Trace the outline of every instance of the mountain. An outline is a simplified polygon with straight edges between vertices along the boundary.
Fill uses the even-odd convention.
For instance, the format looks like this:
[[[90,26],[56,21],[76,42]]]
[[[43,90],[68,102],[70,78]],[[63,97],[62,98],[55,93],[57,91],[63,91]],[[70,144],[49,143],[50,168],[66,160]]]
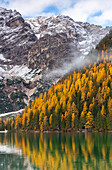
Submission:
[[[98,45],[97,43],[96,49],[100,51],[100,50],[104,50],[104,51],[108,50],[109,53],[112,49],[112,30],[110,30],[109,34],[106,35],[99,43]]]
[[[108,57],[110,56],[111,58],[112,52],[112,30],[110,30],[108,34],[97,44],[96,48],[91,50],[86,57],[86,61],[89,61],[90,64],[94,64],[93,63],[98,61],[100,59],[100,62],[103,58]],[[103,56],[101,57],[99,58],[99,56]]]
[[[56,84],[51,86],[48,91],[42,94],[23,109],[20,115],[19,112],[14,120],[8,118],[5,122],[3,119],[0,119],[1,123],[1,129],[7,128],[9,130],[38,130],[42,131],[51,130],[58,130],[67,131],[76,130],[74,131],[85,129],[89,131],[93,129],[103,132],[105,130],[112,130],[112,43],[112,38],[111,30],[100,42],[96,47],[98,51],[94,50],[89,53],[83,60],[83,63],[86,59],[86,64],[80,69],[66,75]],[[94,63],[89,65],[90,60],[87,59],[89,55],[93,57],[94,55]]]
[[[0,67],[0,113],[3,113],[11,111],[15,111],[21,109],[33,99],[41,92],[47,89],[54,83],[59,80],[60,76],[62,76],[67,72],[66,67],[69,67],[69,71],[73,67],[76,58],[80,59],[82,63],[84,56],[88,54],[91,49],[95,47],[104,36],[110,31],[111,27],[102,28],[101,26],[93,25],[88,24],[90,23],[75,22],[74,20],[67,16],[60,15],[52,17],[37,17],[33,18],[23,19],[20,13],[15,10],[14,11],[0,8]],[[67,63],[73,63],[71,65]]]
[[[14,120],[8,118],[6,122],[6,128],[10,130],[39,130],[43,131],[50,130],[62,130],[67,131],[83,129],[89,129],[89,130],[93,129],[101,131],[108,130],[112,130],[112,50],[109,57],[107,52],[102,51],[104,55],[101,55],[102,61],[95,63],[91,66],[87,66],[80,70],[64,77],[56,85],[52,85],[48,91],[43,94],[40,94],[38,98],[37,98],[30,104],[26,107],[20,115],[18,113]],[[5,126],[3,124],[2,128]],[[3,120],[0,121],[3,122]]]

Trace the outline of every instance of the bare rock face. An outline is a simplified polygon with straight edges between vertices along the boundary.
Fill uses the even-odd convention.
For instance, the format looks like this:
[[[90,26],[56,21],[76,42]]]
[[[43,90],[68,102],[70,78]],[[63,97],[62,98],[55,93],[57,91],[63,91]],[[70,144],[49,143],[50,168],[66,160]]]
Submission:
[[[51,70],[62,67],[63,63],[66,62],[71,62],[73,58],[77,57],[78,56],[82,54],[80,52],[74,44],[74,40],[70,38],[71,39],[68,39],[66,34],[64,33],[59,33],[61,34],[56,34],[51,36],[48,34],[47,34],[43,37],[38,40],[37,41],[37,46],[33,45],[30,51],[29,49],[28,58],[28,65],[29,67],[34,69],[37,67],[40,69],[46,68],[50,70]],[[33,54],[33,58],[31,57]]]
[[[36,38],[37,39],[35,35],[31,29],[29,24],[25,22],[20,13],[19,13],[15,10],[16,11],[9,10],[3,9],[5,8],[0,8],[0,53],[3,54],[6,59],[11,59],[10,64],[16,65],[20,64],[19,65],[24,63],[25,64],[27,63],[27,59],[28,51],[32,45],[36,42]]]
[[[48,17],[38,17],[26,19],[26,23],[27,21],[30,25],[35,34],[39,40],[43,38],[47,35],[49,35],[52,39],[52,37],[56,37],[58,35],[64,35],[66,36],[66,40],[60,40],[60,43],[64,44],[67,40],[69,44],[72,41],[77,50],[79,50],[80,51],[82,55],[87,55],[91,49],[95,47],[104,36],[108,33],[111,28],[109,27],[103,28],[100,26],[99,26],[92,24],[92,25],[88,23],[76,22],[74,20],[67,16],[61,15],[56,15],[58,16]],[[55,44],[53,43],[55,46],[57,45],[55,41]],[[52,43],[51,41],[51,43],[50,46]]]
[[[8,10],[0,7],[0,62],[1,72],[0,77],[4,78],[13,76],[20,77],[31,80],[34,75],[26,76],[35,69],[38,70],[51,70],[62,67],[63,63],[67,62],[71,62],[75,58],[83,57],[88,54],[91,49],[95,47],[104,36],[108,33],[111,28],[110,27],[102,28],[101,26],[91,25],[87,23],[77,22],[67,16],[60,15],[52,17],[37,17],[29,19],[23,19],[20,13],[16,11]],[[20,70],[22,70],[23,74],[20,74]]]
[[[37,95],[50,87],[51,84],[56,82],[59,78],[61,76],[67,72],[64,64],[72,63],[73,64],[66,67],[71,67],[74,63],[74,59],[81,58],[81,62],[83,63],[83,58],[89,53],[91,49],[95,47],[104,36],[110,31],[111,27],[102,28],[101,26],[91,25],[89,23],[75,22],[74,20],[67,16],[60,15],[52,17],[38,17],[27,19],[23,19],[20,13],[16,11],[8,10],[0,7],[0,113],[3,113],[14,110],[18,110],[22,108],[32,100]],[[50,78],[49,75],[52,71],[54,73]],[[55,69],[61,69],[59,71]]]

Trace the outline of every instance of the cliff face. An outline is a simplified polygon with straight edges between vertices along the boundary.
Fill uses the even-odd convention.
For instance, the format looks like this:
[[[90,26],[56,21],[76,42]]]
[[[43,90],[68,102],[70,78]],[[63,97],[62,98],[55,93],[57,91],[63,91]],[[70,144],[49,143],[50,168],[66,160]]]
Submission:
[[[25,22],[21,15],[21,14],[16,11],[8,10],[1,8],[0,9],[0,53],[3,54],[6,60],[8,59],[8,64],[18,65],[23,63],[25,64],[27,63],[27,59],[28,51],[32,45],[36,42],[36,37],[32,30],[31,29],[29,24]]]
[[[107,34],[110,29],[110,27],[102,28],[101,26],[93,25],[88,24],[90,23],[75,22],[74,20],[67,16],[61,15],[57,15],[59,16],[49,17],[39,17],[28,19],[26,19],[26,22],[28,22],[38,39],[45,37],[47,35],[49,35],[51,37],[55,37],[57,34],[61,36],[64,35],[65,35],[66,39],[69,40],[69,44],[71,42],[73,42],[74,46],[81,52],[81,54],[85,55],[89,52],[91,48],[95,47],[102,38]],[[65,42],[66,44],[66,41],[61,41],[60,40],[58,44],[58,38],[57,40],[57,44],[56,41],[54,45],[60,45],[60,42],[63,43]],[[51,38],[51,42],[50,46],[52,44],[52,40]],[[54,41],[53,42],[54,44]]]
[[[80,58],[83,63],[83,57],[87,55],[91,49],[95,47],[104,36],[108,33],[111,28],[110,27],[102,28],[101,26],[91,25],[88,23],[76,22],[67,16],[60,15],[52,17],[39,17],[27,19],[23,19],[20,13],[16,11],[8,10],[0,7],[0,93],[2,94],[0,98],[1,104],[0,109],[0,113],[15,110],[22,108],[29,103],[30,99],[34,99],[34,94],[37,93],[42,92],[42,90],[46,89],[60,77],[60,73],[58,73],[58,77],[56,77],[57,71],[52,79],[46,78],[51,71],[62,68],[64,63],[72,63],[74,60],[74,58]]]

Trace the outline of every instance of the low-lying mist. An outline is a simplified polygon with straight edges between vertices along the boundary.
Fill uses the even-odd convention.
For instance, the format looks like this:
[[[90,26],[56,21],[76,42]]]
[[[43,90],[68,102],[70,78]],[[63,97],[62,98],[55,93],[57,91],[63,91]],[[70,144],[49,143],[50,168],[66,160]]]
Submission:
[[[97,57],[98,59],[97,55],[98,51],[96,50],[95,49],[94,54],[92,53],[90,53],[86,56],[77,56],[77,57],[75,56],[72,60],[71,62],[64,62],[61,67],[51,70],[48,71],[46,75],[46,78],[49,79],[53,80],[57,80],[61,77],[62,77],[68,73],[71,73],[69,72],[73,71],[83,68],[85,66],[90,65],[88,64],[93,64],[97,62]]]

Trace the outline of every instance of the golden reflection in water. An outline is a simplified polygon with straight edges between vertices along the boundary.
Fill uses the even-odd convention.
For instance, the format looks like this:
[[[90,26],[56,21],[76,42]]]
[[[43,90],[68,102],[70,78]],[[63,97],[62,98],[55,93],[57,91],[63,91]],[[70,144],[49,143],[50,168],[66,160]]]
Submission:
[[[33,166],[40,169],[45,170],[49,169],[50,170],[58,170],[56,169],[63,170],[72,170],[76,169],[81,170],[79,169],[86,170],[99,169],[103,170],[104,169],[108,169],[106,170],[112,169],[112,134],[110,133],[101,134],[97,133],[89,133],[81,134],[83,133],[69,134],[42,134],[44,133],[36,134],[20,134],[17,133],[13,134],[7,134],[6,136],[2,136],[0,139],[0,145],[2,144],[6,144],[9,146],[16,146],[17,149],[21,149],[23,153],[24,157],[28,157],[30,161]]]

